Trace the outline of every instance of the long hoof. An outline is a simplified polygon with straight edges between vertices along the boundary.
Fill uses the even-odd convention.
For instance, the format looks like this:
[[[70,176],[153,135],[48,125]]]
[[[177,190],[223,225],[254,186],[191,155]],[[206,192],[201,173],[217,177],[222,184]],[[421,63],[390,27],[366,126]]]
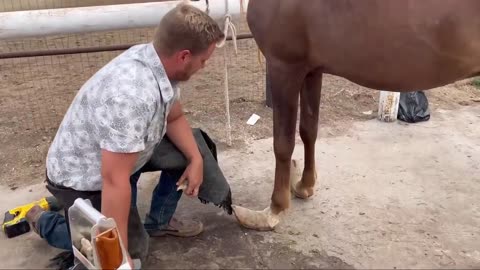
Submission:
[[[239,223],[243,226],[249,229],[261,231],[270,231],[274,229],[278,225],[280,221],[280,215],[272,213],[271,209],[272,208],[268,207],[262,211],[256,211],[252,210],[239,206],[232,205],[236,217]]]
[[[296,160],[292,159],[291,167],[290,172],[290,187],[293,194],[298,198],[303,199],[307,199],[312,196],[313,196],[314,192],[313,187],[303,187],[301,179],[302,179],[302,173],[299,162]],[[316,172],[314,177],[316,178]]]

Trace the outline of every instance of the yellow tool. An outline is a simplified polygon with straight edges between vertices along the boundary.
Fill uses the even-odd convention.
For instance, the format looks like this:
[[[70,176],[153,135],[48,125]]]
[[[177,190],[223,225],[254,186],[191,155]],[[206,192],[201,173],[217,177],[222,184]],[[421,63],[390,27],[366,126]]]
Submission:
[[[27,213],[33,206],[38,205],[46,211],[58,211],[62,208],[55,197],[51,196],[49,197],[45,197],[38,201],[14,208],[5,213],[5,217],[2,226],[3,231],[4,231],[8,238],[17,237],[15,236],[21,235],[30,231],[30,226],[26,218]]]

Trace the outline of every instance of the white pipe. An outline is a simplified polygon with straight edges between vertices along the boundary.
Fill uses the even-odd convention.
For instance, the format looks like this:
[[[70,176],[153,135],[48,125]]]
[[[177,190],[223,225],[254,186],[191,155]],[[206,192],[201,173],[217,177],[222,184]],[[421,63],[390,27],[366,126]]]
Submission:
[[[38,10],[7,12],[0,13],[0,40],[5,39],[16,39],[54,35],[58,35],[91,32],[102,31],[108,31],[124,29],[156,26],[164,15],[170,10],[183,1],[168,1],[164,2],[159,2],[113,5],[71,8]],[[242,0],[210,0],[209,13],[211,17],[218,21],[222,20],[226,14],[227,6],[230,14],[235,18],[241,14],[241,4]],[[207,11],[206,1],[201,1],[189,1],[188,3],[202,10]],[[243,0],[243,5],[246,10],[248,4],[248,0]]]
[[[398,111],[400,98],[400,92],[395,92],[381,91],[380,94],[379,103],[378,118],[380,121],[387,122],[395,122],[397,118]]]

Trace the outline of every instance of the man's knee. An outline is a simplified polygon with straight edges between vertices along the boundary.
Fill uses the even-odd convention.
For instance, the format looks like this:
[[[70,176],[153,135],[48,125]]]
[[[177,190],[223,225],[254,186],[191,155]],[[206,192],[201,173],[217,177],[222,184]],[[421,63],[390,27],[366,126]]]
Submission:
[[[41,238],[45,239],[50,245],[60,249],[71,250],[72,248],[70,239],[70,235],[68,229],[68,225],[65,218],[57,212],[47,211],[43,211],[37,218],[32,225]]]

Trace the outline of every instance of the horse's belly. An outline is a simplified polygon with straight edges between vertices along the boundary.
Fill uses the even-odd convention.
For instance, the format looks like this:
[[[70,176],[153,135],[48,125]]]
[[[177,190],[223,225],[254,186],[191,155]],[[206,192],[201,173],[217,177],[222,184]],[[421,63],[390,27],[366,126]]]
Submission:
[[[319,52],[316,62],[323,67],[325,72],[344,77],[358,84],[371,88],[397,91],[404,90],[428,89],[447,84],[480,73],[480,46],[476,48],[469,41],[459,40],[451,41],[449,47],[432,40],[420,40],[415,35],[400,37],[400,41],[388,43],[379,43],[378,39],[364,40],[351,43],[346,46],[338,46],[324,47]]]
[[[357,62],[353,61],[349,64],[344,62],[325,66],[324,72],[343,77],[353,82],[366,87],[380,90],[403,91],[425,90],[441,86],[463,79],[470,77],[476,74],[480,74],[480,70],[473,65],[466,65],[463,63],[453,63],[447,60],[443,61],[439,58],[433,59],[431,62],[427,61],[423,62],[419,61],[413,64],[406,63],[400,56],[398,58],[392,57],[389,63],[376,64],[374,59],[369,59]]]
[[[310,58],[314,61],[310,65],[323,67],[326,72],[341,76],[363,85],[373,88],[412,89],[431,88],[470,76],[480,72],[480,17],[474,15],[474,10],[480,8],[479,1],[438,1],[432,0],[418,1],[348,1],[349,5],[340,5],[338,1],[325,1],[317,1],[315,7],[302,9],[304,19],[308,26],[305,48],[308,48]],[[318,11],[324,12],[318,15]]]

